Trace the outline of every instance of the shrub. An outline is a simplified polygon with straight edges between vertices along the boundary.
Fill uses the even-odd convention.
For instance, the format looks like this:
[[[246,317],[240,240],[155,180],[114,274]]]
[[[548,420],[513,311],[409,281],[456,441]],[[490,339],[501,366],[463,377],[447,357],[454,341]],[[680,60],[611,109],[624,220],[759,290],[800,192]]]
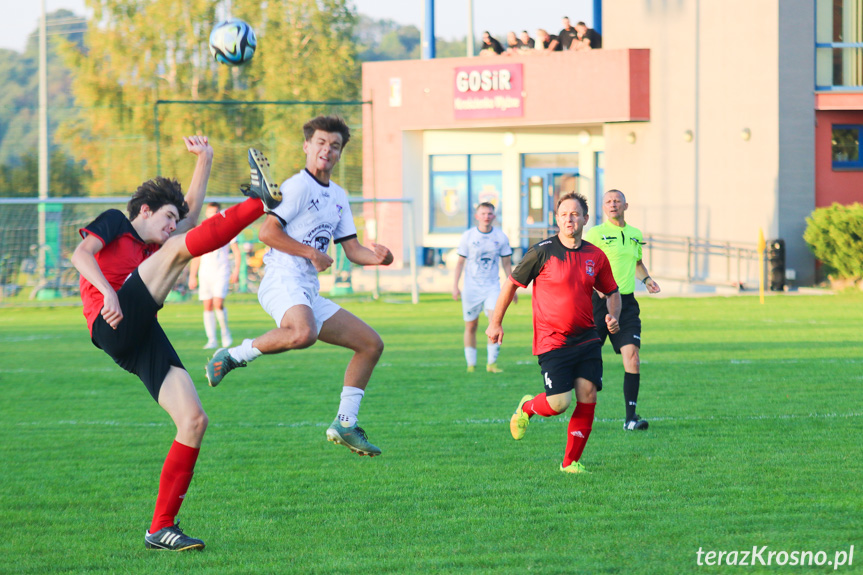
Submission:
[[[856,202],[850,205],[842,205],[835,203],[829,207],[816,209],[807,220],[807,227],[802,237],[810,246],[816,258],[834,270],[838,278],[855,280],[863,278],[863,205]]]

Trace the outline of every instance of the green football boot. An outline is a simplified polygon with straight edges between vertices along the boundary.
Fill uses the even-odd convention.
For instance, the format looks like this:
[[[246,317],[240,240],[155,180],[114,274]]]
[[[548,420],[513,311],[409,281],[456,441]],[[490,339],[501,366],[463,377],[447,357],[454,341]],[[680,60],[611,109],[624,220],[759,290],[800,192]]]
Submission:
[[[356,422],[353,426],[347,427],[342,426],[340,421],[336,418],[326,431],[327,440],[345,446],[353,452],[361,456],[366,455],[372,457],[382,454],[381,449],[369,442],[365,432]]]

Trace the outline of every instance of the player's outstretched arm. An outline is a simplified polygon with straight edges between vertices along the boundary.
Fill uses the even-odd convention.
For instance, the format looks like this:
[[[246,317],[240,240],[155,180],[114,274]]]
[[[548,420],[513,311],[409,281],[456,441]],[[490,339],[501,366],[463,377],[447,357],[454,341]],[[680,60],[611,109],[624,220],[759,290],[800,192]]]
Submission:
[[[71,258],[72,263],[79,273],[103,294],[103,307],[101,314],[108,324],[115,329],[123,318],[123,315],[116,292],[105,277],[95,258],[95,254],[105,246],[100,239],[92,235],[87,235],[76,248]]]
[[[213,160],[213,149],[210,145],[206,136],[196,136],[184,137],[184,142],[188,151],[197,156],[197,162],[185,196],[186,201],[189,206],[189,212],[185,218],[178,223],[174,234],[185,233],[196,226],[203,205]]]
[[[366,247],[361,245],[356,238],[352,238],[341,243],[347,257],[351,262],[360,265],[390,265],[393,261],[393,255],[387,247],[380,244],[372,243],[372,250]]]
[[[502,343],[504,334],[502,326],[502,322],[506,312],[517,290],[517,286],[508,280],[503,287],[502,287],[493,312],[489,320],[489,324],[485,332],[488,338],[490,343]]]
[[[327,255],[311,246],[306,245],[290,237],[284,230],[279,220],[275,217],[267,217],[261,226],[258,239],[268,246],[281,252],[309,259],[318,272],[323,272],[331,266],[334,260]]]

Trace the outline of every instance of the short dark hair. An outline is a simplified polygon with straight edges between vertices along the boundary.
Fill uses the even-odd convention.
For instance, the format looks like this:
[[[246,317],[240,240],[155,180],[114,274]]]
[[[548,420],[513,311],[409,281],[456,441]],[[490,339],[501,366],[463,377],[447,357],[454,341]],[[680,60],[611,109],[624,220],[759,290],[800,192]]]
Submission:
[[[559,210],[560,206],[564,201],[571,200],[576,200],[580,204],[582,209],[584,213],[583,215],[588,215],[588,205],[586,197],[576,192],[568,192],[568,193],[561,195],[558,200],[555,212]]]
[[[183,195],[181,186],[177,180],[159,176],[141,184],[127,204],[127,210],[130,220],[134,220],[138,216],[143,205],[147,205],[153,213],[165,205],[171,204],[177,208],[180,221],[189,213],[189,207]]]
[[[317,130],[329,133],[339,133],[342,137],[342,149],[346,146],[350,138],[350,130],[346,122],[340,117],[336,115],[325,116],[321,115],[308,121],[303,127],[305,141],[309,141]]]
[[[624,203],[626,203],[626,199],[625,194],[621,191],[617,189],[611,189],[606,191],[604,195],[610,193],[616,193],[620,194],[623,199]]]
[[[207,207],[212,207],[220,210],[221,208],[221,204],[218,202],[213,201],[213,202],[208,203]]]
[[[490,202],[481,202],[477,206],[476,205],[475,212],[479,210],[479,208],[484,207],[489,208],[493,211],[495,211],[495,205]]]
[[[586,22],[580,21],[578,22],[577,22],[576,26],[582,26],[587,27],[585,23]]]

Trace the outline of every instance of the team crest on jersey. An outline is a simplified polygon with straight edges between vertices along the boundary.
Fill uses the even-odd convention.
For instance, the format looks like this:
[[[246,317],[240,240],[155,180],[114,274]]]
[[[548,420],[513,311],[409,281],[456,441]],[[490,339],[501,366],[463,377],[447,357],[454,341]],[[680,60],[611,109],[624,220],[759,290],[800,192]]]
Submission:
[[[593,277],[595,274],[595,264],[593,260],[586,260],[585,265],[585,271],[587,275]]]
[[[302,243],[312,246],[322,252],[326,252],[333,234],[333,226],[328,223],[324,223],[315,227],[304,236]]]
[[[315,248],[324,253],[327,251],[330,239],[328,236],[319,236],[314,238],[314,244]]]
[[[313,208],[317,211],[319,211],[318,203],[319,205],[320,200],[316,199],[311,199],[310,201],[310,205],[308,209],[308,210],[312,210]]]
[[[339,217],[341,217],[343,209],[344,208],[340,205],[336,204],[336,206],[338,213]]]

